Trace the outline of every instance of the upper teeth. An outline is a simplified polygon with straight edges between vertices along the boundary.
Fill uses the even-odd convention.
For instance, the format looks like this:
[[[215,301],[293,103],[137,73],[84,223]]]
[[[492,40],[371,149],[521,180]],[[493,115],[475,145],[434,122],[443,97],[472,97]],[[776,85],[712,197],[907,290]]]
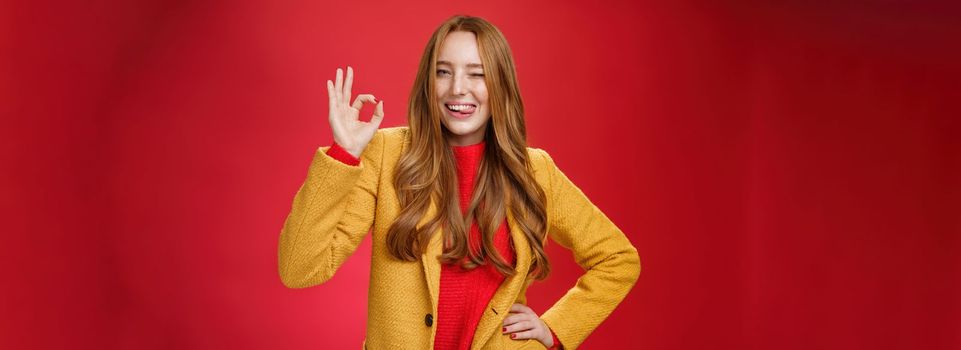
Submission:
[[[452,110],[458,111],[470,108],[473,105],[448,105],[448,108]]]

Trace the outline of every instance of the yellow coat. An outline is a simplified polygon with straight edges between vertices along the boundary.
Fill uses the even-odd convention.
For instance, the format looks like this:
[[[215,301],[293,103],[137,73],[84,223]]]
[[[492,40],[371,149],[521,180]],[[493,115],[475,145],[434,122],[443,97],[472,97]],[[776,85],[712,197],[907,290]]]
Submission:
[[[318,285],[330,279],[341,265],[354,251],[368,232],[373,234],[366,337],[363,346],[368,349],[433,349],[436,324],[429,326],[426,317],[436,318],[441,266],[437,258],[442,253],[440,231],[434,234],[421,261],[408,262],[392,258],[387,249],[384,236],[401,209],[392,181],[396,165],[403,150],[409,143],[407,126],[380,129],[362,154],[360,167],[347,165],[325,154],[328,147],[320,147],[313,156],[306,179],[296,194],[279,238],[279,273],[283,284],[290,288],[304,288]],[[577,264],[586,270],[573,287],[547,311],[540,315],[567,349],[575,349],[607,317],[633,287],[640,272],[640,261],[637,251],[624,234],[559,170],[546,152],[536,148],[528,148],[536,180],[547,193],[548,238],[572,251]],[[507,278],[495,293],[477,327],[471,349],[545,349],[537,340],[514,340],[501,333],[502,323],[513,303],[526,304],[526,291],[533,279],[527,278],[532,256],[529,243],[510,214],[507,218],[516,253],[516,275]],[[431,205],[423,221],[434,215],[436,208]]]

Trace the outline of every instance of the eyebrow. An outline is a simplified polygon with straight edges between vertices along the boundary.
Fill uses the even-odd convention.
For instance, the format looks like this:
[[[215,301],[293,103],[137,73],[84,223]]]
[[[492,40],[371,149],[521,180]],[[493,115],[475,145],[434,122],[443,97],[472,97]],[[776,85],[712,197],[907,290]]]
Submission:
[[[469,68],[479,68],[483,69],[483,65],[478,63],[471,63],[466,65]],[[439,65],[443,64],[447,65],[452,66],[454,65],[447,61],[438,61],[437,64]]]

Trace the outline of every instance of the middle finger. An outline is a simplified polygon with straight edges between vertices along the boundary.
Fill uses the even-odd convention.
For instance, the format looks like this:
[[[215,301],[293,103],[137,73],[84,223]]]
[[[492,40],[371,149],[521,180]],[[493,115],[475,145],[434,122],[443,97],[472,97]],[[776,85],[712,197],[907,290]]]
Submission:
[[[351,100],[352,89],[353,73],[352,67],[348,66],[346,74],[346,79],[344,83],[343,100],[345,104],[349,104]]]
[[[335,86],[335,90],[338,98],[338,102],[344,104],[343,93],[343,70],[339,67],[336,72]]]

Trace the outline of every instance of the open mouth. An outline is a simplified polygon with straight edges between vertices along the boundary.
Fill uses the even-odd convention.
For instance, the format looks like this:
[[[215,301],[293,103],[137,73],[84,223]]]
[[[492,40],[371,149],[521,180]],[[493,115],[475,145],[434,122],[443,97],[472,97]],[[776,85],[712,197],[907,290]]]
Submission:
[[[448,113],[457,118],[466,118],[472,115],[476,110],[477,106],[473,104],[445,104]]]

